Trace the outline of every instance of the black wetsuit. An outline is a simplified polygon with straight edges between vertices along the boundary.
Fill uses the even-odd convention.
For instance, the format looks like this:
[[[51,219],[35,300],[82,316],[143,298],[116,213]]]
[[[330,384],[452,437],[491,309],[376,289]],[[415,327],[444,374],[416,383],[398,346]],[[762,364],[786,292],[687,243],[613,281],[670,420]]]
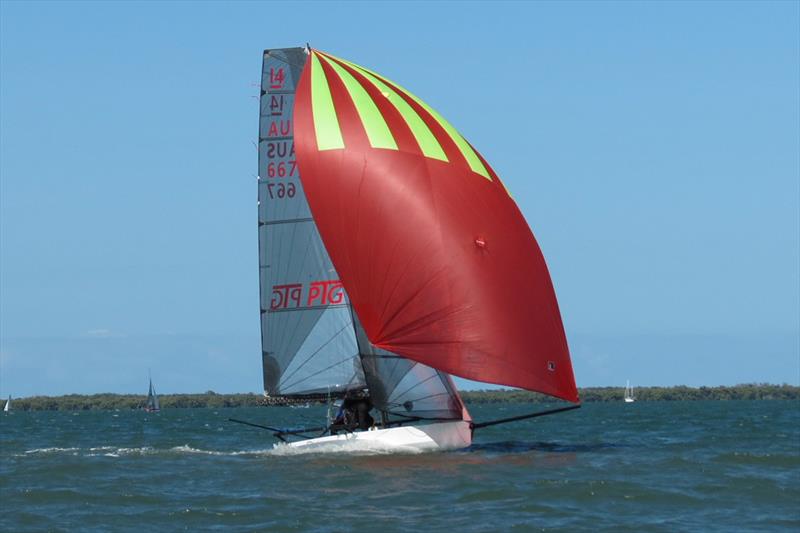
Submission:
[[[368,399],[344,399],[339,415],[336,418],[333,425],[342,427],[351,431],[356,430],[366,430],[374,425],[374,419],[369,413],[372,407]]]
[[[371,409],[371,404],[366,400],[361,400],[355,404],[356,413],[357,427],[361,430],[366,430],[374,425],[374,418],[368,413]]]

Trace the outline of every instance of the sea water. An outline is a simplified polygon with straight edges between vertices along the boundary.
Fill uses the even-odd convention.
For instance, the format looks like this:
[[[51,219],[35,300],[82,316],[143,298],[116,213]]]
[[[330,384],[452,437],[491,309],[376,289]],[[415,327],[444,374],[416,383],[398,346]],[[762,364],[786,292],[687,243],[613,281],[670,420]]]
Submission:
[[[272,448],[275,441],[269,432],[228,422],[230,417],[278,426],[317,425],[325,418],[325,406],[308,408],[174,409],[154,414],[137,411],[16,412],[0,416],[0,531],[47,531],[453,531],[625,530],[634,531],[800,531],[800,403],[783,401],[589,403],[577,411],[477,430],[472,447],[463,451],[410,454],[297,453]],[[497,404],[470,406],[475,421],[508,417],[544,408],[536,405]]]

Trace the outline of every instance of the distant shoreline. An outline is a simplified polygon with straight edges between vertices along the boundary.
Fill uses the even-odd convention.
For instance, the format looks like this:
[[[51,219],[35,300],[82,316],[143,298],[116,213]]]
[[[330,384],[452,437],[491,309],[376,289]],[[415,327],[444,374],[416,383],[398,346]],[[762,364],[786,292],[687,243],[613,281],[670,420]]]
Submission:
[[[751,384],[741,384],[733,386],[701,387],[675,386],[671,387],[640,387],[635,390],[636,401],[646,402],[659,401],[736,400],[800,400],[800,387],[791,385]],[[14,411],[62,411],[132,409],[140,409],[145,403],[146,395],[104,393],[88,395],[39,396],[13,399],[12,403]],[[275,406],[303,403],[325,403],[325,398],[306,399],[268,398],[254,393],[220,394],[210,391],[199,394],[164,394],[159,396],[162,409],[183,408],[209,408]],[[525,403],[551,403],[557,400],[541,394],[519,390],[472,390],[460,392],[466,404]],[[623,402],[623,387],[590,387],[578,389],[582,402]]]

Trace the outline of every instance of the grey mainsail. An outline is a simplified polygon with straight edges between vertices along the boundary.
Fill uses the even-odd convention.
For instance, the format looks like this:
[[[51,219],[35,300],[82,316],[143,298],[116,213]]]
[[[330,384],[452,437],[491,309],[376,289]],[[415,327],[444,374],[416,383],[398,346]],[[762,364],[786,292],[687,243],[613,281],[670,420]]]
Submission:
[[[264,391],[268,395],[340,394],[350,390],[359,390],[366,387],[347,298],[313,220],[304,194],[295,159],[292,127],[294,93],[306,60],[304,48],[291,48],[265,51],[263,60],[260,104],[258,198],[261,326]]]

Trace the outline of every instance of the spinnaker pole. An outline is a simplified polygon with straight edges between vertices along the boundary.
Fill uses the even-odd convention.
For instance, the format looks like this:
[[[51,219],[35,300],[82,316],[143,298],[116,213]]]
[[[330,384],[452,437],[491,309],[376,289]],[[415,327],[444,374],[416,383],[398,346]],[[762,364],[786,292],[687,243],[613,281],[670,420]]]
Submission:
[[[517,421],[543,416],[563,412],[580,408],[583,404],[577,404],[564,407],[523,415],[490,421],[477,423],[473,422],[471,425],[471,429],[475,429]]]

